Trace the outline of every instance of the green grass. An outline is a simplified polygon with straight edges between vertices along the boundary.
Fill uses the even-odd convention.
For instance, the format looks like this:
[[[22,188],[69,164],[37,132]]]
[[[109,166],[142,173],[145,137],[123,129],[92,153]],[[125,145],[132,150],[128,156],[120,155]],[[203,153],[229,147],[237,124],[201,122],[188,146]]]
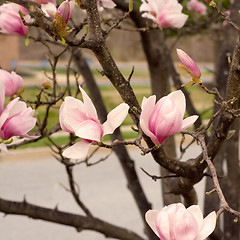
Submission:
[[[189,92],[192,99],[197,110],[202,117],[202,119],[208,119],[212,116],[213,96],[208,94],[202,90],[200,86],[197,85],[193,86],[187,86],[186,88]],[[113,86],[107,86],[103,85],[105,86],[100,86],[100,90],[105,104],[108,112],[110,111],[122,102],[120,95],[118,93]],[[49,119],[47,123],[47,129],[49,130],[56,126],[59,122],[59,108],[62,102],[60,100],[59,103],[53,106],[50,111],[49,115]],[[143,98],[143,96],[148,97],[151,95],[151,89],[149,85],[133,85],[134,92],[140,104]],[[27,99],[32,101],[36,101],[36,96],[39,92],[40,87],[26,87],[26,88],[22,95],[24,99]],[[42,122],[46,113],[46,106],[41,106],[36,109],[36,117]],[[48,139],[45,138],[38,141],[38,142],[27,145],[25,147],[34,147],[45,146],[50,143]],[[141,70],[137,69],[134,74],[134,77],[140,76],[143,77],[148,77],[148,74],[146,70]],[[55,138],[57,144],[63,145],[67,143],[67,137],[63,136]],[[136,132],[124,132],[124,137],[128,139],[137,137],[137,133]],[[129,115],[128,115],[122,125],[134,125],[132,120]],[[52,92],[49,90],[42,96],[41,100],[46,101],[47,93]],[[123,74],[127,76],[131,73],[127,70],[123,70]],[[102,140],[106,141],[110,139],[109,136],[105,136]],[[93,74],[98,75],[100,73],[93,69]],[[58,92],[63,91],[63,87],[58,88]],[[72,86],[72,91],[75,92],[76,88]],[[65,69],[59,69],[60,73],[63,70],[65,73]],[[79,93],[79,99],[82,97]]]
[[[134,70],[133,78],[140,78],[138,77],[145,78],[149,78],[149,74],[147,70],[145,69],[138,69],[140,68]],[[99,78],[104,77],[100,72],[103,70],[100,68],[92,68],[91,71],[94,77],[95,77]],[[51,72],[51,68],[31,67],[31,71],[35,72],[38,71],[46,71],[44,72],[49,73]],[[131,69],[122,69],[121,72],[125,78],[128,78],[131,72]],[[61,67],[63,68],[57,68],[56,71],[57,74],[65,74],[66,72],[66,67]]]
[[[52,144],[46,137],[41,139],[36,142],[31,143],[24,145],[23,145],[19,147],[20,149],[31,148],[40,147],[44,147],[52,145]],[[61,136],[52,138],[54,141],[54,142],[60,146],[62,146],[68,143],[68,137],[66,136]]]
[[[119,105],[122,101],[120,96],[116,90],[111,86],[101,86],[100,89],[101,93],[103,97],[103,100],[106,106],[107,111],[109,112],[114,108]],[[60,101],[58,104],[54,105],[49,114],[49,119],[47,123],[47,129],[49,130],[56,126],[56,125],[59,121],[59,108],[62,102]],[[26,87],[25,90],[22,95],[23,98],[28,100],[35,101],[40,88],[36,87]],[[150,94],[150,88],[147,86],[135,86],[134,89],[137,98],[141,103],[143,96],[149,96]],[[38,119],[42,122],[46,113],[46,106],[41,106],[37,108],[35,112]],[[123,123],[123,125],[131,125],[134,123],[133,122],[129,114]],[[43,94],[41,100],[46,101],[47,94]],[[73,93],[75,89],[74,87],[73,87],[72,88]],[[32,103],[32,107],[34,106]],[[63,89],[62,87],[61,92]],[[80,94],[79,97],[81,97]]]
[[[203,119],[207,119],[211,117],[212,113],[212,109],[211,109],[213,105],[212,101],[213,97],[205,92],[198,86],[191,86],[186,88],[189,90],[191,98],[192,98],[199,113]],[[105,104],[108,112],[110,111],[122,102],[120,95],[117,92],[112,86],[101,86],[100,88],[103,98]],[[59,109],[61,101],[56,105],[52,107],[49,116],[49,120],[47,124],[47,129],[49,130],[54,127],[59,121]],[[149,86],[133,86],[134,91],[139,102],[141,103],[143,96],[149,97],[151,91]],[[36,95],[39,91],[38,87],[27,87],[22,95],[26,99],[32,100],[32,101],[36,100]],[[36,116],[42,121],[45,115],[46,111],[46,106],[41,106],[36,109]],[[132,125],[133,123],[129,115],[128,115],[122,125]],[[41,100],[46,100],[44,96]]]

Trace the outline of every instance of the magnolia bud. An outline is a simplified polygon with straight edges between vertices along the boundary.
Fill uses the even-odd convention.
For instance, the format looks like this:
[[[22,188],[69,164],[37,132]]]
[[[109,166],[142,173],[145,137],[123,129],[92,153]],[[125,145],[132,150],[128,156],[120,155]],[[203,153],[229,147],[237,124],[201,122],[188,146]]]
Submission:
[[[44,89],[48,89],[53,87],[52,86],[51,82],[47,79],[46,79],[44,80],[43,80],[41,84]]]

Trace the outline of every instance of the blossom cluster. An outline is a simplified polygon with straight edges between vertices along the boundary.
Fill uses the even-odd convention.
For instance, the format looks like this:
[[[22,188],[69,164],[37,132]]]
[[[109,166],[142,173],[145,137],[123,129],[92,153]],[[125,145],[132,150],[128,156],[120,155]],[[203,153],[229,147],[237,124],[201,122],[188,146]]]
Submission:
[[[176,28],[180,28],[184,25],[188,18],[188,15],[182,13],[183,8],[181,4],[176,0],[141,0],[142,2],[139,10],[142,14],[142,17],[150,19],[162,28],[167,28],[171,27]],[[31,19],[26,9],[18,4],[12,3],[3,4],[0,8],[0,27],[2,33],[12,34],[16,34],[24,36],[28,35],[28,27],[24,25],[20,16],[19,11],[20,11],[25,21],[28,23],[32,20]],[[55,20],[57,29],[59,35],[65,35],[69,33],[66,29],[65,25],[69,20],[73,12],[75,4],[75,0],[64,0],[57,9],[56,4],[56,0],[31,0],[34,2],[40,4],[42,9],[46,16],[51,18]],[[206,15],[207,11],[206,5],[198,0],[190,0],[187,4],[188,10],[198,13],[201,15]],[[113,8],[117,5],[111,0],[96,0],[99,11],[101,11],[105,8]],[[59,30],[59,25],[62,25],[63,24],[62,29]],[[62,23],[63,20],[65,24]]]
[[[75,134],[82,139],[69,148],[64,151],[64,156],[71,158],[78,158],[85,157],[91,144],[99,141],[104,135],[112,133],[122,122],[127,115],[128,107],[125,103],[122,104],[109,113],[107,121],[101,125],[96,114],[96,109],[84,90],[80,87],[83,97],[83,102],[71,97],[66,98],[60,110],[60,123],[63,130]],[[150,137],[155,144],[162,144],[168,136],[175,134],[187,128],[195,122],[198,116],[193,116],[183,119],[185,114],[186,104],[184,95],[182,91],[178,90],[162,98],[156,102],[156,96],[152,96],[148,98],[144,98],[142,102],[142,111],[140,117],[140,126],[145,134]],[[182,13],[183,6],[176,0],[141,0],[140,12],[142,12],[142,16],[151,19],[160,26],[164,28],[171,27],[181,28],[186,21],[188,16]],[[7,3],[0,6],[0,26],[3,33],[24,35],[28,34],[28,28],[24,24],[21,18],[22,16],[26,22],[31,20],[26,9],[19,5],[14,3]],[[34,3],[40,4],[42,9],[46,16],[52,18],[55,22],[57,28],[59,23],[59,35],[65,35],[68,31],[66,25],[71,17],[74,9],[75,4],[75,0],[66,0],[61,3],[57,9],[56,4],[56,0],[33,0]],[[201,72],[193,60],[182,50],[178,49],[177,52],[181,62],[178,69],[193,78],[191,83],[200,83]],[[5,92],[6,96],[12,96],[17,93],[18,89],[22,84],[22,78],[13,72],[11,74],[3,70],[0,70],[1,79],[5,85]],[[115,3],[110,0],[96,0],[100,10],[102,7],[111,8],[115,7]],[[189,0],[188,7],[194,10],[199,4],[195,2],[199,0]],[[84,149],[84,151],[78,151],[78,148]],[[11,88],[7,87],[10,83]]]
[[[142,5],[140,7],[140,12],[143,12],[142,16],[150,19],[161,27],[164,28],[172,27],[177,28],[181,28],[185,23],[188,17],[187,15],[182,13],[182,9],[183,9],[182,5],[176,0],[140,0],[142,1]]]
[[[207,8],[205,4],[197,0],[190,0],[187,4],[187,6],[188,10],[192,11],[201,15],[206,15],[207,13]]]
[[[28,13],[27,9],[18,4],[14,3],[6,3],[0,6],[0,32],[7,34],[14,34],[22,36],[27,36],[29,32],[28,26],[24,25],[24,23],[21,18],[21,14],[26,23],[31,23],[31,18]],[[61,35],[65,35],[69,33],[68,29],[66,25],[71,17],[75,6],[75,0],[66,0],[61,3],[57,9],[57,5],[56,0],[31,0],[31,1],[41,5],[41,8],[45,15],[55,21],[55,25],[60,36]],[[101,11],[105,8],[113,8],[117,5],[111,0],[97,0],[98,9]]]
[[[33,138],[33,136],[28,135],[28,132],[35,126],[36,122],[36,118],[33,117],[35,111],[31,107],[27,107],[26,102],[20,101],[18,97],[14,99],[7,104],[5,108],[4,107],[5,99],[7,96],[11,96],[17,92],[19,87],[22,85],[22,78],[13,72],[10,74],[2,69],[0,72],[0,141],[1,139],[0,148],[1,151],[7,152],[7,148],[5,142],[5,141],[10,139],[15,136],[20,137]]]
[[[105,123],[101,124],[98,118],[96,110],[93,103],[84,90],[80,87],[83,98],[83,102],[73,97],[66,97],[60,109],[59,119],[62,130],[66,132],[72,133],[81,138],[81,140],[65,150],[63,153],[64,157],[76,159],[83,158],[87,156],[90,146],[95,143],[100,141],[103,136],[107,134],[111,134],[122,123],[126,116],[129,108],[124,102],[110,112]],[[196,115],[191,116],[184,119],[184,115],[186,110],[186,100],[184,95],[181,90],[177,90],[162,98],[156,102],[156,96],[154,95],[147,98],[144,97],[142,103],[142,111],[140,115],[140,126],[144,133],[151,138],[154,144],[158,145],[163,143],[167,137],[184,130],[193,124],[197,120],[198,116]],[[182,67],[195,81],[200,78],[201,74],[200,70],[194,61],[182,50],[178,49],[177,52],[181,62],[182,62]]]
[[[64,151],[63,154],[65,157],[77,159],[86,157],[89,149],[90,145],[100,141],[103,136],[107,134],[112,134],[116,128],[120,126],[127,114],[129,108],[127,104],[123,103],[114,109],[108,114],[107,119],[102,125],[98,118],[96,109],[93,103],[84,90],[80,87],[81,92],[83,97],[83,101],[77,99],[72,97],[66,97],[60,109],[59,117],[60,121],[61,128],[66,132],[73,133],[77,136],[83,139]]]
[[[6,3],[0,6],[0,28],[1,28],[0,32],[7,34],[14,34],[22,36],[27,36],[29,31],[27,26],[25,26],[21,18],[22,15],[26,23],[30,23],[31,21],[30,15],[28,13],[27,9],[15,3]],[[51,17],[53,19],[59,19],[59,17],[66,23],[68,22],[73,12],[75,4],[75,0],[69,0],[71,1],[66,0],[60,4],[60,5],[57,9],[56,4],[56,0],[33,0],[33,2],[40,4],[43,11],[47,17]]]

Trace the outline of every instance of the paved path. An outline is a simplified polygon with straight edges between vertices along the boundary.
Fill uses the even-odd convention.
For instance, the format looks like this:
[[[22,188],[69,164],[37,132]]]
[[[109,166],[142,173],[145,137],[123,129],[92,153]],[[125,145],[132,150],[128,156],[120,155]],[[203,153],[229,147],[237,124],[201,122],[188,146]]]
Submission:
[[[13,200],[22,200],[25,194],[27,199],[31,203],[51,208],[58,204],[59,209],[63,211],[69,211],[75,213],[81,213],[71,196],[61,185],[67,186],[67,180],[64,167],[59,163],[45,151],[36,150],[33,152],[24,150],[24,155],[21,151],[20,155],[6,157],[2,156],[0,160],[0,196],[6,199]],[[94,214],[96,216],[105,220],[133,230],[142,235],[142,230],[143,226],[131,195],[126,188],[126,181],[117,159],[114,154],[107,160],[96,166],[90,167],[80,166],[76,167],[75,174],[77,182],[80,184],[82,198]],[[4,217],[0,212],[0,239],[4,240],[101,240],[105,239],[104,235],[88,231],[78,233],[73,228],[31,219],[23,216],[8,216]],[[142,184],[150,202],[152,202],[155,209],[160,209],[162,206],[159,183],[152,180],[141,171],[140,167],[153,174],[158,175],[158,166],[152,159],[150,155],[143,157],[138,150],[130,150],[132,156],[136,161],[136,168],[141,179]],[[195,145],[188,154],[198,154],[199,148]],[[106,149],[98,154],[94,157],[95,161],[106,154]],[[203,184],[198,184],[198,192],[201,198],[203,194]]]

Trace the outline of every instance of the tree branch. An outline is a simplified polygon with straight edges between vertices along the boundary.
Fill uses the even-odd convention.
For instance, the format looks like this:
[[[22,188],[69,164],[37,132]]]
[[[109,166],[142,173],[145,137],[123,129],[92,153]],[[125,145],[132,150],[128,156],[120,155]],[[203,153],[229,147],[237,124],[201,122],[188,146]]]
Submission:
[[[11,201],[0,198],[0,211],[6,214],[11,214],[22,215],[27,216],[34,219],[39,219],[60,224],[73,227],[78,231],[87,230],[91,230],[96,231],[103,234],[107,237],[115,238],[125,240],[145,240],[137,234],[131,231],[114,225],[101,220],[97,218],[87,217],[70,213],[64,212],[57,209],[53,209],[42,207],[37,206],[29,203],[25,201],[21,202]]]

